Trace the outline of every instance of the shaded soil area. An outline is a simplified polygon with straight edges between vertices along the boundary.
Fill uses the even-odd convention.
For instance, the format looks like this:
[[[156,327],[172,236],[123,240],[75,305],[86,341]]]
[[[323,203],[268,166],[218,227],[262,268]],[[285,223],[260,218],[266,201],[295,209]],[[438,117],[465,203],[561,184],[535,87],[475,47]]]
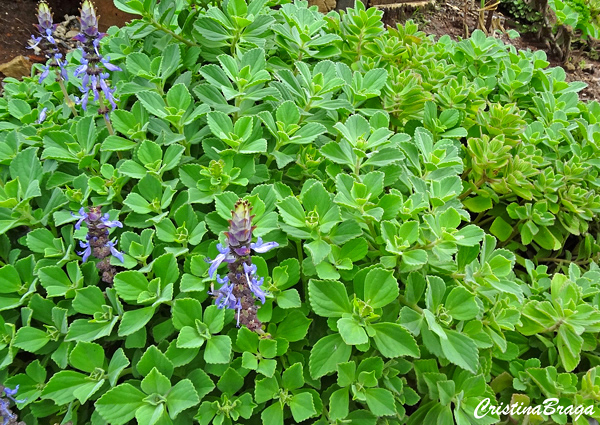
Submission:
[[[37,23],[36,12],[37,4],[37,0],[0,0],[0,64],[7,62],[19,55],[29,56],[32,50],[26,49],[27,42],[35,31],[33,24]],[[54,13],[54,20],[58,22],[62,21],[65,14],[73,15],[78,13],[79,1],[61,0],[56,0],[48,2]]]
[[[32,51],[26,48],[29,39],[36,31],[33,24],[37,23],[36,11],[38,0],[0,0],[0,65],[20,55],[31,56]],[[110,26],[123,24],[134,17],[118,10],[114,7],[113,0],[94,0],[99,18],[99,26],[101,31],[105,31]],[[79,15],[80,0],[47,0],[54,16],[54,23],[64,22],[66,16]]]

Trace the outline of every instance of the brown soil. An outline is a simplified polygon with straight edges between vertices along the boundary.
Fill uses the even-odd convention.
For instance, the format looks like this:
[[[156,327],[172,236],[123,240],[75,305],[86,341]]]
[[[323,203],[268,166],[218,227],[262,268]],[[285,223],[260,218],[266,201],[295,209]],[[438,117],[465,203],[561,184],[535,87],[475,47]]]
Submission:
[[[33,52],[26,48],[28,40],[36,31],[33,24],[37,23],[36,12],[38,0],[0,0],[0,64],[7,62],[19,55],[28,56]],[[133,17],[116,9],[113,4],[113,0],[94,0],[98,13],[100,30],[105,31],[109,26],[122,24]],[[65,15],[79,15],[80,0],[46,0],[53,12],[55,24],[61,22],[65,19]]]
[[[27,56],[31,54],[31,50],[26,49],[27,42],[35,31],[33,24],[37,22],[36,14],[37,0],[0,0],[0,64],[7,62],[19,55]],[[63,0],[48,1],[54,13],[54,19],[58,22],[62,21],[65,14],[77,14],[79,5],[79,1]]]

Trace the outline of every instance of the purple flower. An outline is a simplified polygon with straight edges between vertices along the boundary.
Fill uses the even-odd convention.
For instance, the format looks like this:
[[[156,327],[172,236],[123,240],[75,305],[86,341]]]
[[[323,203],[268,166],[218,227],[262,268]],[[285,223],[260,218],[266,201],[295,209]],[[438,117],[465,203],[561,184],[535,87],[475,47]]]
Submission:
[[[222,287],[218,290],[213,290],[209,292],[209,294],[215,296],[215,304],[219,309],[226,308],[237,310],[236,319],[237,317],[237,325],[239,328],[240,315],[242,307],[241,300],[235,296],[234,291],[234,284],[230,282],[228,277],[221,278],[218,274],[217,277],[217,281]]]
[[[252,250],[257,253],[265,253],[272,249],[277,247],[279,246],[277,242],[271,242],[263,243],[262,237],[258,237],[256,243],[251,243],[250,245]]]
[[[65,58],[64,62],[62,59],[63,55],[60,53],[56,53],[54,56],[55,61],[59,67],[60,69],[61,77],[66,81],[68,81],[68,73],[66,68],[68,64],[68,63]]]
[[[253,293],[256,298],[260,300],[263,305],[265,302],[265,298],[266,294],[262,288],[260,287],[262,286],[264,281],[264,277],[262,277],[258,280],[257,281],[256,277],[252,277],[252,278],[248,283],[249,287]]]
[[[79,76],[83,74],[85,74],[84,78],[88,78],[87,75],[86,71],[88,70],[88,65],[89,63],[85,57],[85,51],[80,61],[81,65],[76,68],[74,72],[74,76]],[[83,85],[87,85],[85,81]]]
[[[70,212],[72,216],[79,219],[75,225],[76,226],[74,226],[76,230],[79,230],[81,225],[84,221],[88,219],[88,215],[85,211],[84,207],[81,207],[77,216],[74,212]]]
[[[219,309],[225,308],[225,307],[233,309],[237,306],[239,300],[233,295],[234,285],[229,282],[228,278],[220,280],[221,286],[217,291],[211,291],[210,294],[216,296],[215,303]]]
[[[46,107],[44,107],[40,112],[39,116],[36,122],[39,124],[43,123],[45,120],[47,116],[47,112],[48,108]]]
[[[115,246],[117,242],[116,239],[113,243],[113,241],[108,241],[106,244],[106,246],[110,248],[111,254],[117,258],[123,263],[124,263],[124,260],[123,253],[119,252],[115,247]]]
[[[99,112],[106,117],[109,110],[102,99],[102,97],[107,100],[113,110],[117,108],[116,99],[114,95],[115,89],[109,87],[108,80],[110,76],[108,71],[121,71],[121,68],[111,63],[109,57],[103,58],[99,50],[99,45],[100,41],[106,34],[98,32],[98,19],[93,4],[88,0],[84,0],[80,10],[81,14],[79,20],[81,25],[79,34],[73,38],[80,42],[82,51],[81,65],[75,70],[75,75],[81,78],[82,85],[81,89],[83,96],[79,102],[84,110],[86,111],[89,94],[92,93],[95,101],[100,101],[100,107]]]
[[[246,282],[256,298],[260,300],[264,305],[265,301],[265,293],[261,287],[265,279],[261,277],[258,281],[256,277],[257,268],[258,267],[254,264],[249,265],[244,262],[243,266],[246,278]]]
[[[247,280],[249,280],[248,275],[253,276],[254,276],[257,270],[257,266],[254,264],[249,265],[245,263],[243,265],[244,273],[246,274]]]
[[[22,403],[26,401],[26,399],[18,400],[17,401],[14,397],[17,393],[19,389],[19,385],[17,383],[14,390],[12,390],[8,387],[4,387],[4,392],[7,398],[11,400],[16,403]]]
[[[121,222],[117,220],[110,221],[112,220],[109,219],[109,215],[110,214],[106,213],[102,216],[101,221],[102,223],[97,227],[101,228],[105,228],[104,227],[108,228],[112,228],[117,227],[122,228],[123,226]]]
[[[89,243],[90,242],[79,241],[80,246],[81,248],[85,248],[85,250],[80,252],[77,252],[78,255],[82,255],[82,261],[84,264],[92,253],[92,248]]]
[[[229,247],[223,247],[220,243],[216,245],[219,252],[219,255],[213,260],[208,261],[212,264],[209,268],[209,277],[214,278],[217,270],[221,263],[225,261],[230,262],[234,260],[231,254]]]
[[[43,71],[39,79],[38,84],[41,84],[45,78],[49,75],[50,67],[49,65],[46,65],[42,66]]]
[[[3,421],[3,425],[7,425],[10,421],[16,419],[16,415],[10,411],[8,402],[2,399],[0,399],[0,416],[4,419]]]
[[[33,48],[38,46],[42,40],[44,38],[40,36],[38,37],[31,35],[31,37],[33,41],[29,46],[26,47],[29,49],[33,49]]]
[[[105,58],[101,58],[101,62],[108,71],[121,71],[123,70],[119,67],[115,65],[110,63],[110,57],[108,56]]]

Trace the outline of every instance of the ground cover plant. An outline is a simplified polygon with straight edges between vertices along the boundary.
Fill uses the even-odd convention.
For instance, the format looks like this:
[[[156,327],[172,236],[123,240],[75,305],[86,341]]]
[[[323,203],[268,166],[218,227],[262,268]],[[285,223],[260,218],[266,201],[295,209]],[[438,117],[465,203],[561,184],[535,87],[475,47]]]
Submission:
[[[544,52],[520,52],[478,32],[458,43],[445,36],[435,43],[412,24],[384,29],[380,11],[362,6],[323,15],[305,2],[277,3],[260,0],[188,5],[185,1],[119,0],[117,6],[141,17],[125,27],[98,34],[92,4],[82,4],[82,50],[63,55],[52,48],[50,12],[42,10],[40,42],[48,43],[49,67],[23,82],[6,78],[0,111],[0,382],[4,391],[0,411],[6,422],[19,419],[28,424],[231,424],[236,423],[394,424],[589,423],[587,417],[600,418],[597,335],[600,328],[598,255],[600,103],[579,101],[583,83],[567,83],[562,68],[549,69]],[[554,398],[554,411],[534,411],[525,419],[522,408],[539,405]],[[477,406],[500,407],[477,417]]]

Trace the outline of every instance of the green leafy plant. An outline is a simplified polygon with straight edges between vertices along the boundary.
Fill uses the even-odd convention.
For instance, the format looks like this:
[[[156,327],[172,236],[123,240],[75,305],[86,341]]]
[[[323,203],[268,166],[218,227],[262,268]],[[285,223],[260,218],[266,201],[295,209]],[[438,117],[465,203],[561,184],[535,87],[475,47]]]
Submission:
[[[119,68],[109,76],[117,107],[105,117],[64,102],[64,94],[79,89],[75,80],[5,79],[0,111],[0,379],[7,397],[1,405],[26,423],[125,424],[382,424],[588,423],[588,418],[600,419],[598,383],[599,281],[600,147],[600,103],[579,100],[584,83],[566,82],[564,70],[550,67],[543,52],[521,52],[479,32],[457,43],[446,36],[435,42],[412,23],[385,29],[380,11],[357,2],[355,8],[323,15],[306,3],[231,0],[208,4],[181,1],[117,0],[117,7],[141,17],[122,28],[111,28],[97,48]],[[507,405],[538,406],[551,397],[562,410],[529,414],[501,410]],[[79,53],[68,53],[66,72],[74,72]],[[479,418],[480,407],[499,408]]]

